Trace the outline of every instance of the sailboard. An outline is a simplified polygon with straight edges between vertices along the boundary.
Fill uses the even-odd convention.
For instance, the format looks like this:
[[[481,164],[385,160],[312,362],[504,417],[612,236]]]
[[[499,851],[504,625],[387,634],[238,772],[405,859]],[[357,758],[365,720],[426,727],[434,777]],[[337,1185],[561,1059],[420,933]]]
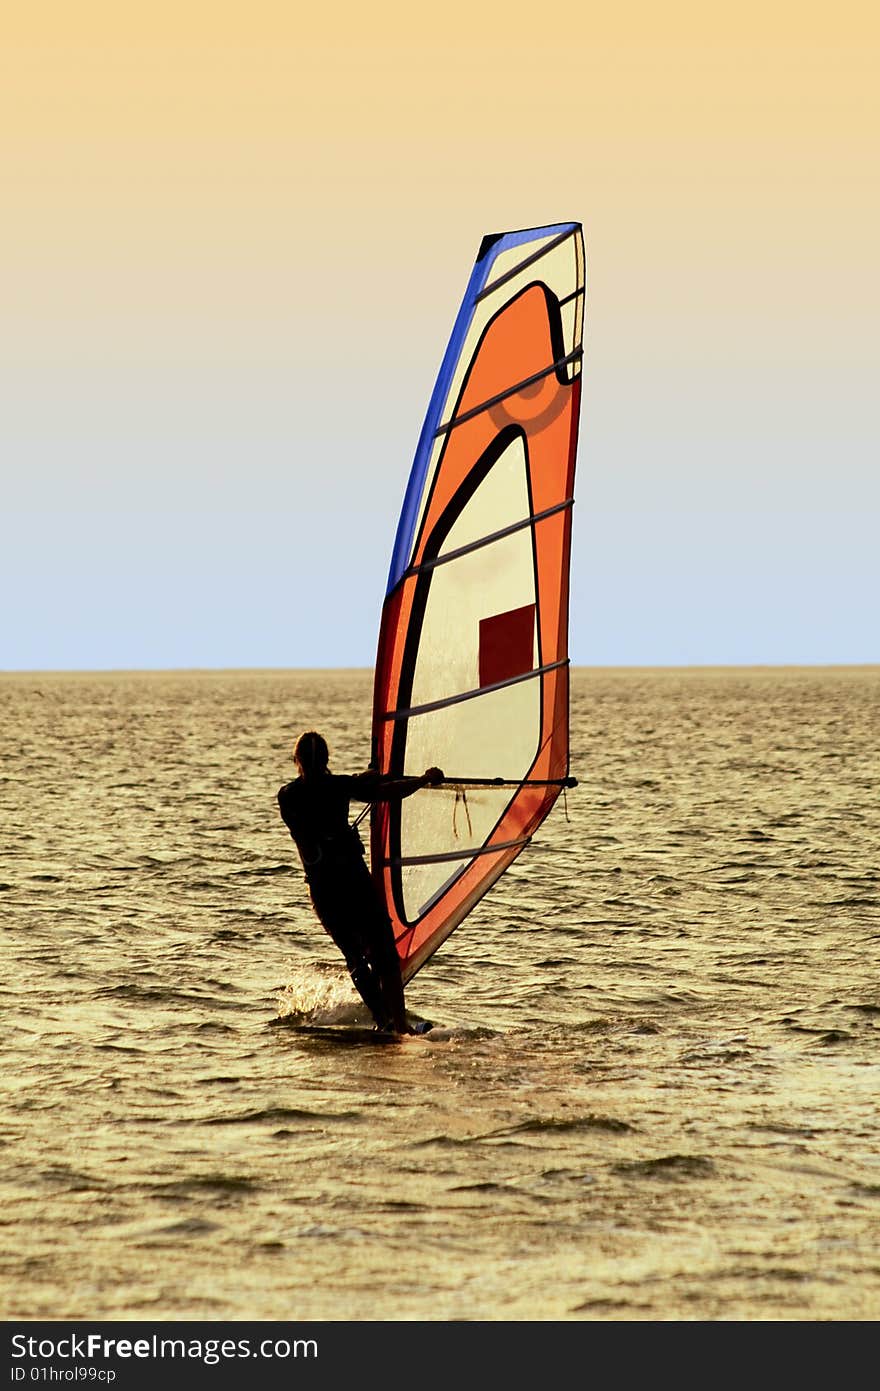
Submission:
[[[571,527],[580,402],[586,267],[581,224],[566,223],[484,237],[434,386],[406,488],[381,616],[373,694],[372,765],[391,778],[420,774],[432,764],[444,769],[445,783],[396,803],[378,803],[371,810],[371,867],[391,919],[404,982],[410,980],[526,847],[565,787],[575,784],[569,773],[569,681],[568,628]]]

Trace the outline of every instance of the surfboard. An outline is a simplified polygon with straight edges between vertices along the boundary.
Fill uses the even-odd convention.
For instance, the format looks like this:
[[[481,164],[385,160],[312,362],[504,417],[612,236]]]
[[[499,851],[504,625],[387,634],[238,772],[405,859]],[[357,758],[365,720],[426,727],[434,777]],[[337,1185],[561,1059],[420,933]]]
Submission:
[[[317,1024],[304,1023],[293,1026],[297,1033],[312,1038],[339,1045],[354,1044],[377,1044],[397,1043],[409,1036],[396,1034],[365,1026],[337,1024]]]
[[[404,983],[412,978],[527,846],[565,787],[576,785],[569,772],[569,685],[568,628],[572,507],[580,409],[586,264],[581,224],[572,222],[486,236],[482,242],[434,386],[404,494],[381,616],[373,691],[372,765],[388,777],[418,775],[434,764],[447,774],[444,784],[396,803],[377,804],[371,811],[371,870],[391,917]]]
[[[276,1024],[284,1024],[298,1034],[339,1045],[372,1043],[373,1044],[399,1043],[412,1038],[426,1038],[432,1031],[432,1026],[424,1020],[425,1028],[416,1027],[414,1034],[403,1035],[359,1023],[325,1023],[303,1020],[286,1019],[282,1017],[272,1022]]]

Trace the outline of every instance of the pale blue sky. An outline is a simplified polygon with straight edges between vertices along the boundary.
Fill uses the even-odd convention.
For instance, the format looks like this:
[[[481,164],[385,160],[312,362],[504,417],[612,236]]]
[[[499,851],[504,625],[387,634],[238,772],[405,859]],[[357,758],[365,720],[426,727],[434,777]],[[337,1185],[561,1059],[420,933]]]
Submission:
[[[415,31],[395,29],[395,53],[366,20],[342,57],[334,23],[312,15],[320,42],[304,67],[298,22],[274,9],[240,62],[243,19],[224,11],[213,48],[170,7],[148,38],[79,34],[80,19],[48,40],[38,24],[8,54],[0,150],[7,206],[0,242],[0,460],[3,504],[1,669],[371,666],[400,503],[430,392],[479,243],[485,233],[576,219],[585,226],[589,273],[584,384],[572,560],[571,653],[574,664],[880,663],[880,431],[876,401],[880,283],[880,197],[872,165],[879,122],[875,24],[798,10],[798,30],[759,7],[694,27],[686,6],[640,27],[599,7],[569,6],[572,45],[533,55],[528,30],[515,32],[498,67],[496,23],[487,11],[469,49],[432,50]],[[524,105],[509,75],[529,72],[550,104],[552,133]],[[448,131],[450,86],[466,98],[457,135]]]

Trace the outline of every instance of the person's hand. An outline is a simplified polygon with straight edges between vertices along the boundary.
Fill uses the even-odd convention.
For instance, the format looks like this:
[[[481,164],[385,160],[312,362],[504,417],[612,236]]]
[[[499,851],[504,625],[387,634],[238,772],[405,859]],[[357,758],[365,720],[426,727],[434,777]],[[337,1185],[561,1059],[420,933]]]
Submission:
[[[440,768],[433,766],[427,769],[423,775],[422,780],[424,784],[431,786],[437,786],[444,781],[444,773]]]

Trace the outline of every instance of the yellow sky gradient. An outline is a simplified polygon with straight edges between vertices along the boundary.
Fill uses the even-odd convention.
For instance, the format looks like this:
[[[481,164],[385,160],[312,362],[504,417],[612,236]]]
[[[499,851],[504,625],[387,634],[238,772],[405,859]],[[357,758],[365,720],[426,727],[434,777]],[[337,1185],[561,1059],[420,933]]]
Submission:
[[[567,219],[584,221],[589,267],[583,458],[594,507],[703,505],[866,505],[867,456],[876,440],[870,368],[880,297],[878,10],[867,5],[449,4],[443,6],[243,4],[37,3],[7,8],[0,26],[0,283],[4,316],[0,355],[11,403],[1,430],[14,505],[195,505],[210,486],[213,504],[241,507],[251,495],[283,509],[289,460],[309,455],[352,485],[360,508],[365,445],[344,422],[361,422],[376,480],[375,519],[396,509],[436,370],[482,234]],[[299,477],[299,498],[320,505],[319,479]],[[339,371],[348,371],[346,412],[339,413]],[[377,546],[386,562],[393,528],[387,521]]]
[[[871,177],[878,130],[877,11],[867,6],[751,5],[732,7],[636,5],[449,5],[427,9],[346,4],[302,10],[293,5],[34,4],[4,15],[0,91],[0,144],[13,204],[2,240],[31,247],[58,232],[45,220],[65,215],[78,252],[108,243],[120,228],[160,238],[167,252],[201,239],[207,227],[221,246],[250,235],[258,247],[286,244],[306,213],[335,247],[331,218],[358,215],[371,250],[386,241],[388,220],[404,217],[441,238],[465,199],[472,225],[487,211],[543,204],[564,189],[578,205],[557,215],[590,217],[599,191],[615,187],[623,210],[642,214],[654,198],[667,212],[654,229],[665,249],[688,241],[686,219],[723,209],[731,236],[763,210],[761,235],[772,247],[797,212],[843,240],[842,214],[876,212],[876,179]],[[845,231],[864,247],[872,230],[859,217]]]

